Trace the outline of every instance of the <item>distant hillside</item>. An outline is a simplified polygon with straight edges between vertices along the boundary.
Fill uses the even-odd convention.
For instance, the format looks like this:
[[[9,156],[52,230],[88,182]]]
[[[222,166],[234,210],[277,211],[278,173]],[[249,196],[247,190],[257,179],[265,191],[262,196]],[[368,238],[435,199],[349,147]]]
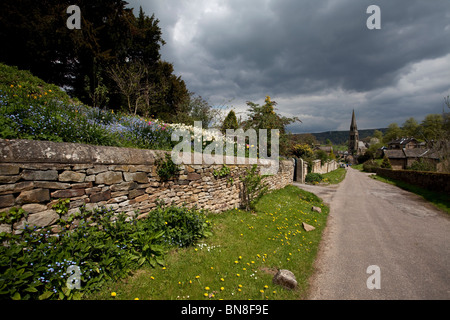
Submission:
[[[326,140],[329,139],[333,145],[337,145],[344,144],[348,141],[349,137],[349,131],[347,130],[345,131],[330,131],[319,133],[310,133],[318,140],[320,144],[325,144]],[[372,136],[375,130],[381,131],[384,135],[388,128],[381,128],[377,129],[372,129],[358,130],[360,140],[367,137]],[[294,136],[301,135],[299,134],[294,134]]]

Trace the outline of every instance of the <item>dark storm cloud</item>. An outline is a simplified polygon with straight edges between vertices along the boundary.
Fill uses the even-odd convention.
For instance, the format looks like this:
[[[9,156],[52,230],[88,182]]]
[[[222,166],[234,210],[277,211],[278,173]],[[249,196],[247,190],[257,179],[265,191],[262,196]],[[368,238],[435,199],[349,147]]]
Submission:
[[[175,69],[181,75],[191,90],[209,99],[211,104],[220,104],[232,98],[234,106],[243,107],[247,100],[262,101],[265,95],[274,96],[279,104],[279,112],[288,115],[300,115],[309,120],[298,126],[298,130],[334,130],[346,125],[352,108],[359,109],[359,124],[376,127],[385,126],[394,118],[405,119],[415,115],[420,121],[426,113],[439,112],[423,106],[438,104],[446,92],[450,93],[450,83],[439,79],[450,78],[449,59],[444,58],[450,54],[450,4],[448,0],[394,0],[376,1],[334,0],[308,1],[216,0],[200,1],[163,0],[157,1],[130,1],[130,6],[142,5],[146,13],[154,13],[159,19],[167,45],[163,49],[163,58],[174,63]],[[366,10],[371,3],[381,7],[381,30],[368,30],[366,26],[367,15]],[[415,86],[425,73],[436,84],[422,88]],[[419,64],[427,61],[433,65],[434,74],[426,73],[428,65]]]

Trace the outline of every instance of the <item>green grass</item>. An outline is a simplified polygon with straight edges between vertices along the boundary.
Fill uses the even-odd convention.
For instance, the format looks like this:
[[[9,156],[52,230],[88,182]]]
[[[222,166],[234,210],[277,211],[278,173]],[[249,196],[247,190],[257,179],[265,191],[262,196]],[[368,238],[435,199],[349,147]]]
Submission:
[[[448,214],[450,214],[450,199],[448,195],[441,193],[435,192],[416,186],[397,180],[376,175],[372,175],[371,177],[376,180],[391,184],[418,195],[422,197],[426,200],[431,203],[438,208],[444,211]]]
[[[153,299],[165,300],[188,299],[192,300],[239,299],[299,299],[306,298],[309,278],[313,272],[313,263],[316,257],[319,243],[329,210],[316,196],[293,186],[288,186],[264,196],[256,206],[256,212],[234,210],[207,216],[213,226],[213,236],[192,247],[173,250],[168,254],[165,267],[149,268],[142,269],[123,281],[109,284],[96,294],[86,298],[90,299]],[[285,289],[272,283],[272,278],[277,269],[290,269],[295,275],[298,282],[298,289],[293,291]],[[317,228],[307,233],[303,228],[302,221]],[[310,208],[314,205],[322,207],[322,213],[313,212]],[[116,297],[111,297],[112,292],[116,293]]]
[[[338,169],[322,175],[330,184],[337,184],[343,181],[347,172],[345,168],[338,168]]]

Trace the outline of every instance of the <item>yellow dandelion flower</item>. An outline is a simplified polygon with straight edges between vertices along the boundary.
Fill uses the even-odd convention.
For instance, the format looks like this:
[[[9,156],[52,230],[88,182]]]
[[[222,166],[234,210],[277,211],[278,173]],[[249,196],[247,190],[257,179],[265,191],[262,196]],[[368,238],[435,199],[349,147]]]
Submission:
[[[226,288],[223,287],[221,287],[220,290],[222,291]]]
[[[205,287],[205,290],[210,290],[210,288],[209,287]]]
[[[116,297],[117,293],[116,295],[116,292],[111,292],[111,296],[114,297]]]

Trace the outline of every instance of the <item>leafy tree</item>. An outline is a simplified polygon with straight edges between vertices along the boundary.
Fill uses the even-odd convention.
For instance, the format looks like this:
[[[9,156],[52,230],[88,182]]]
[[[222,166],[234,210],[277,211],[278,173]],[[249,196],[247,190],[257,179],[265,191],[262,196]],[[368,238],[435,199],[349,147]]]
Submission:
[[[280,145],[280,154],[288,154],[288,141],[285,127],[290,124],[296,121],[302,122],[297,117],[287,118],[276,113],[274,108],[277,104],[276,102],[271,100],[269,96],[266,95],[265,104],[261,106],[252,102],[247,102],[249,117],[244,123],[244,129],[246,130],[252,128],[256,130],[258,135],[258,129],[267,129],[268,137],[267,136],[268,146],[268,150],[270,150],[271,133],[270,129],[278,129],[280,135],[279,139]]]
[[[226,131],[226,129],[232,129],[236,130],[239,127],[235,112],[233,111],[235,110],[230,110],[223,122],[221,129],[224,134]]]
[[[3,0],[0,12],[0,61],[27,70],[46,81],[65,87],[71,95],[79,98],[82,102],[101,107],[109,103],[114,110],[125,103],[130,111],[144,115],[153,115],[170,122],[188,100],[189,93],[183,80],[174,74],[173,65],[160,59],[160,49],[164,42],[158,19],[153,15],[147,16],[140,7],[137,17],[123,0],[80,0],[76,3],[81,9],[81,29],[70,30],[66,27],[67,7],[73,4],[70,0],[49,0],[37,2],[29,0]],[[124,94],[123,90],[117,90],[117,78],[111,77],[111,68],[130,71],[135,63],[141,63],[146,71],[139,84],[139,95],[129,102],[130,94]]]
[[[412,137],[417,137],[419,126],[419,125],[416,120],[412,117],[411,117],[405,121],[402,126],[402,129],[405,136]]]
[[[383,140],[385,143],[389,143],[391,141],[402,137],[403,133],[402,129],[399,127],[397,123],[393,123],[389,125],[387,130],[384,136]]]
[[[308,144],[299,144],[295,145],[292,152],[296,157],[306,159],[312,157],[314,154],[313,150],[311,148]]]
[[[420,132],[421,137],[424,139],[430,144],[434,141],[440,140],[439,139],[439,137],[442,136],[443,130],[443,116],[440,114],[428,114],[422,122],[419,130]]]

